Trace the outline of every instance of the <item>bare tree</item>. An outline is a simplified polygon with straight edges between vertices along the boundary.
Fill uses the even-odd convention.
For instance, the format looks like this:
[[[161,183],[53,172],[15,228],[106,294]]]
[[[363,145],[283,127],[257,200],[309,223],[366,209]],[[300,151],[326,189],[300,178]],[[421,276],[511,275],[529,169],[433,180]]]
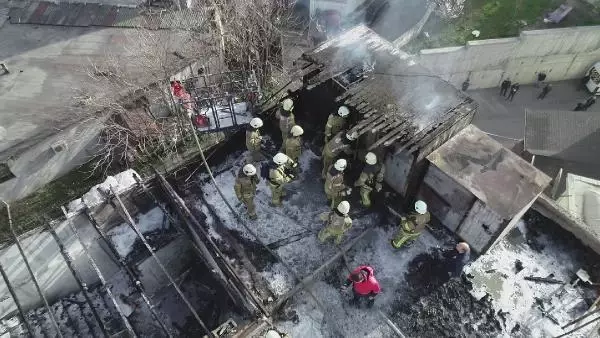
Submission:
[[[281,41],[284,29],[291,19],[289,2],[274,0],[206,0],[205,5],[190,11],[165,11],[163,15],[169,16],[167,21],[160,17],[152,16],[138,28],[130,30],[125,39],[125,56],[108,53],[104,62],[95,62],[86,71],[97,90],[88,90],[79,94],[80,104],[88,109],[90,118],[101,120],[105,125],[98,149],[97,168],[107,168],[115,162],[128,167],[135,161],[145,161],[150,158],[160,158],[178,152],[191,138],[188,116],[185,107],[171,94],[171,80],[183,80],[197,75],[200,70],[215,73],[231,70],[252,70],[263,87],[271,82],[273,71],[278,71],[277,78],[281,78]],[[177,27],[170,29],[160,29],[160,22],[175,22]],[[104,96],[97,93],[109,93]]]
[[[448,18],[450,19],[459,17],[463,13],[465,0],[428,0],[435,6],[437,14],[443,18]]]

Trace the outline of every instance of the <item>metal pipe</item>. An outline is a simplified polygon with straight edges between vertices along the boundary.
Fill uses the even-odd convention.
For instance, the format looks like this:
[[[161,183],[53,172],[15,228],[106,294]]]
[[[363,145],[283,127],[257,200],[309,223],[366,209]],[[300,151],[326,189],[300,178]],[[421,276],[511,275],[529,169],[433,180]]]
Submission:
[[[93,226],[96,231],[109,248],[111,252],[117,259],[115,260],[119,265],[126,273],[129,277],[130,281],[135,285],[142,298],[148,307],[153,317],[158,323],[162,330],[166,333],[168,337],[172,337],[171,333],[163,322],[160,318],[155,310],[155,306],[150,302],[150,298],[146,294],[142,284],[135,273],[120,256],[114,245],[110,241],[104,233],[99,226],[97,222],[92,216],[90,210],[86,208],[84,212],[90,222]]]
[[[349,250],[372,229],[368,228],[355,238],[347,244],[341,248],[340,248],[338,252],[328,260],[316,269],[308,276],[303,279],[295,286],[289,291],[285,294],[279,298],[272,308],[272,312],[276,311],[285,301],[307,286],[315,277],[317,275],[322,272],[341,257],[342,257],[343,253]]]
[[[581,316],[562,326],[561,329],[565,329],[565,328],[583,320],[584,319],[590,316],[599,312],[600,312],[600,308],[595,310],[594,310],[585,314]]]
[[[82,279],[78,272],[75,270],[72,264],[72,259],[69,254],[66,250],[65,247],[55,231],[49,223],[46,223],[47,228],[56,242],[63,257],[67,265],[67,266],[79,287],[84,296],[86,302],[89,306],[92,313],[95,319],[98,323],[102,332],[105,337],[109,336],[104,323],[95,309],[93,304],[89,296],[88,292],[88,288],[86,283],[82,282]],[[90,329],[93,335],[93,325],[88,322],[87,316],[83,316],[86,323]]]
[[[600,316],[599,316],[579,326],[572,330],[562,334],[556,337],[557,338],[559,338],[567,336],[587,326],[600,320]]]
[[[3,200],[3,202],[6,206],[8,217],[9,225],[11,232],[13,238],[22,258],[35,286],[36,290],[43,302],[49,315],[49,318],[57,333],[58,337],[63,337],[54,314],[51,309],[49,304],[40,287],[37,279],[31,267],[23,249],[16,233],[14,229],[9,204]]]
[[[66,221],[72,231],[76,237],[81,246],[93,269],[96,273],[100,280],[101,284],[114,305],[116,310],[121,318],[126,329],[133,337],[137,337],[137,334],[135,332],[128,319],[124,314],[115,298],[107,284],[106,280],[103,275],[99,268],[94,259],[89,252],[85,244],[81,238],[74,225],[68,217],[68,213],[64,206],[61,206],[61,209],[66,218]]]
[[[26,327],[30,337],[34,337],[32,328],[30,324],[27,320],[25,316],[25,314],[13,288],[3,267],[0,262],[0,273],[2,276],[9,292],[11,295],[21,318]]]
[[[208,328],[200,317],[197,312],[187,298],[183,293],[172,277],[168,272],[160,260],[156,255],[153,249],[149,244],[139,229],[120,198],[115,190],[111,185],[110,189],[118,203],[121,209],[125,215],[128,223],[131,228],[135,232],[154,259],[160,268],[166,276],[177,292],[197,321],[200,325],[210,337],[216,337]]]

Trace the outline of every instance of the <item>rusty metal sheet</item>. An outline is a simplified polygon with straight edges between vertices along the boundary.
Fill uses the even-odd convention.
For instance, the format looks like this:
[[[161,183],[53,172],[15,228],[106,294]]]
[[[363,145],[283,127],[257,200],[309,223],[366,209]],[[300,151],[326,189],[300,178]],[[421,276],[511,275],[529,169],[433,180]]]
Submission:
[[[427,159],[445,173],[472,193],[492,210],[505,219],[510,219],[533,200],[550,183],[550,178],[532,165],[507,149],[474,126],[470,124],[460,132],[429,155]]]

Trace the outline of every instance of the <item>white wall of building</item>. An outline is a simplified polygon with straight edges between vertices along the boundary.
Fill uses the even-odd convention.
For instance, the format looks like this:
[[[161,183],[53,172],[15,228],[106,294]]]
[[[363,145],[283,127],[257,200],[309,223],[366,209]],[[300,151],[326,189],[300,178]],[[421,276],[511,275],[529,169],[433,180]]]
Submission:
[[[417,56],[418,62],[428,68],[434,73],[451,82],[458,87],[469,77],[471,89],[497,87],[504,78],[509,78],[522,84],[533,83],[537,77],[536,72],[546,72],[548,81],[554,81],[580,78],[596,62],[600,60],[600,26],[590,26],[528,31],[524,31],[518,37],[512,38],[469,41],[466,46],[451,47],[421,50]]]

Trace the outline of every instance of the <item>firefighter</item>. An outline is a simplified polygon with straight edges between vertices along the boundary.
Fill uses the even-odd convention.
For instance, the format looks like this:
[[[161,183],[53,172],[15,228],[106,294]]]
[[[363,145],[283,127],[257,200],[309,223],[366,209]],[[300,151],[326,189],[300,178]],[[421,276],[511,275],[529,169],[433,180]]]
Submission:
[[[402,217],[398,232],[392,242],[392,246],[397,249],[406,243],[415,240],[420,234],[430,220],[430,215],[427,209],[427,205],[424,201],[418,200],[415,204],[415,211],[410,213],[407,217]]]
[[[347,117],[350,113],[348,108],[345,106],[340,106],[337,111],[337,113],[333,113],[329,115],[325,128],[325,136],[324,143],[327,144],[331,139],[334,136],[345,128],[347,124]]]
[[[373,190],[377,192],[381,191],[384,174],[384,169],[382,165],[378,163],[376,155],[372,152],[368,152],[365,157],[366,164],[354,185],[356,187],[360,187],[361,204],[367,208],[371,206],[371,200],[370,195]]]
[[[352,189],[346,186],[344,180],[344,171],[347,166],[347,161],[344,159],[338,159],[333,166],[331,166],[327,173],[324,187],[325,193],[330,204],[332,209],[345,197],[350,195]]]
[[[350,209],[350,205],[348,201],[341,201],[337,206],[337,208],[321,215],[320,219],[326,222],[325,226],[318,234],[318,240],[323,244],[329,237],[334,237],[334,242],[337,246],[340,244],[346,231],[352,227],[352,219],[348,215]]]
[[[269,173],[269,186],[271,190],[272,194],[272,204],[275,206],[281,206],[282,204],[281,200],[284,194],[284,185],[288,183],[294,179],[294,176],[290,173],[288,168],[291,167],[293,168],[295,163],[292,163],[288,156],[282,153],[277,153],[273,158],[274,165],[270,168]]]
[[[279,126],[282,134],[282,138],[284,142],[288,136],[291,129],[295,124],[295,117],[293,113],[294,104],[292,99],[287,99],[283,100],[281,108],[277,112],[276,117],[279,121]]]
[[[356,133],[351,133],[339,132],[327,143],[326,143],[322,153],[323,168],[322,171],[322,178],[326,178],[327,171],[332,163],[333,163],[334,159],[338,157],[343,153],[347,155],[351,155],[353,151],[352,146],[357,137]]]
[[[235,193],[239,201],[243,203],[246,206],[249,218],[254,220],[258,218],[257,217],[254,201],[254,196],[255,198],[257,184],[259,183],[259,179],[257,175],[257,170],[255,166],[251,164],[246,164],[240,171],[236,179],[234,187]]]
[[[283,149],[286,155],[295,163],[297,163],[302,151],[302,136],[304,132],[302,127],[295,125],[291,128],[289,138],[285,139],[283,145]],[[299,166],[295,166],[293,173],[297,176],[299,170]]]
[[[248,127],[246,131],[246,146],[249,152],[248,158],[249,162],[255,163],[260,161],[262,157],[261,150],[261,144],[262,138],[259,128],[263,127],[263,122],[260,118],[256,117],[251,120]]]
[[[350,304],[352,304],[360,307],[362,302],[366,300],[366,305],[369,309],[374,305],[375,297],[381,292],[381,288],[374,275],[374,269],[366,265],[358,267],[350,273],[340,289],[345,292],[351,284],[354,296]]]

